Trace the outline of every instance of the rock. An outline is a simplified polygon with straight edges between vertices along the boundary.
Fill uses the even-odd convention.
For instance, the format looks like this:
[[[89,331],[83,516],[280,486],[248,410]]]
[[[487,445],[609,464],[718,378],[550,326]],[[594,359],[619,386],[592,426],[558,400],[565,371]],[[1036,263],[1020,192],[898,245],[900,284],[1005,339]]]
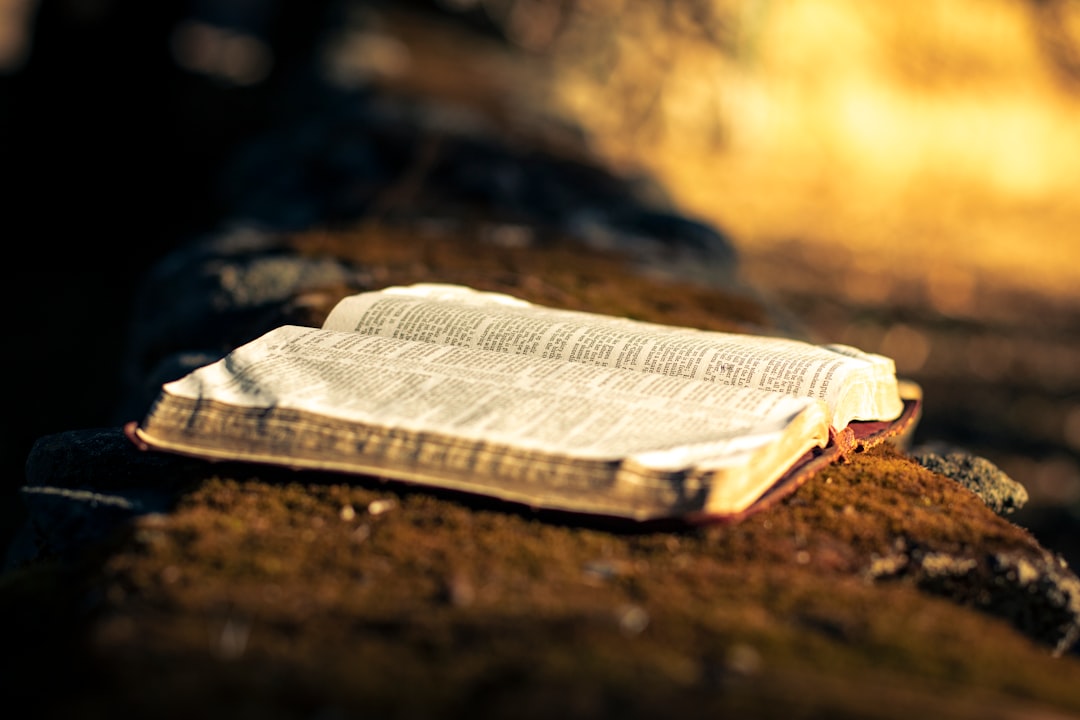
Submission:
[[[208,362],[272,328],[288,322],[302,323],[305,303],[316,302],[324,295],[341,296],[343,288],[358,287],[370,281],[368,277],[345,263],[330,257],[305,257],[290,251],[280,235],[238,222],[174,250],[155,265],[140,286],[131,321],[125,359],[127,387],[114,417],[121,423],[142,415],[163,381],[175,379],[201,361]]]
[[[181,487],[196,473],[206,466],[206,462],[162,454],[141,452],[126,437],[121,428],[97,428],[64,432],[42,437],[36,441],[26,462],[26,483],[20,490],[20,497],[26,507],[28,519],[9,547],[5,565],[9,569],[43,558],[69,559],[79,552],[103,541],[119,526],[139,515],[168,510]]]
[[[168,701],[172,717],[212,705],[211,717],[233,717],[240,711],[285,718],[323,714],[398,717],[495,717],[522,706],[530,718],[785,717],[796,708],[812,716],[896,719],[918,714],[939,718],[945,688],[950,718],[1055,716],[1080,711],[1075,689],[1080,670],[1069,646],[1076,638],[1076,579],[1025,534],[955,483],[883,448],[856,455],[801,488],[794,497],[736,524],[653,531],[577,523],[514,506],[399,484],[329,473],[273,473],[250,466],[207,466],[167,512],[134,512],[104,558],[69,587],[40,586],[40,573],[17,576],[22,601],[7,615],[41,622],[31,609],[48,593],[94,609],[71,630],[87,641],[60,659],[101,674],[71,698],[86,711],[126,709],[141,717]],[[36,668],[22,659],[16,678],[40,689],[53,683],[58,659],[47,658]],[[20,636],[39,641],[56,623],[48,618]],[[68,503],[68,511],[105,510],[108,503]],[[163,467],[147,484],[168,483],[175,468]],[[67,477],[82,481],[83,473],[65,460]]]
[[[1025,505],[1028,499],[1027,490],[1022,484],[1014,480],[994,464],[985,458],[977,456],[960,449],[946,447],[940,444],[924,444],[912,449],[911,456],[922,466],[953,479],[976,494],[995,512],[1003,516],[1011,514]]]
[[[1080,581],[1059,557],[1043,550],[1034,555],[1011,552],[994,552],[977,559],[940,552],[927,552],[917,549],[876,559],[868,572],[874,579],[909,578],[921,589],[979,609],[1005,619],[1039,641],[1052,647],[1057,655],[1067,652],[1080,637]]]
[[[525,133],[520,124],[510,132],[464,98],[452,105],[459,111],[447,117],[447,102],[388,94],[345,92],[331,77],[313,72],[301,90],[309,110],[302,117],[291,117],[240,147],[222,173],[225,202],[240,221],[290,232],[315,227],[341,228],[374,218],[387,223],[479,224],[502,236],[506,228],[525,228],[516,238],[538,246],[568,237],[588,247],[619,250],[646,272],[725,287],[738,286],[738,256],[731,238],[722,228],[687,215],[648,173],[614,172],[583,140],[552,151],[549,134],[563,135],[565,121],[543,113]],[[340,34],[367,33],[371,28],[341,27]],[[345,40],[327,51],[327,60],[349,42]]]

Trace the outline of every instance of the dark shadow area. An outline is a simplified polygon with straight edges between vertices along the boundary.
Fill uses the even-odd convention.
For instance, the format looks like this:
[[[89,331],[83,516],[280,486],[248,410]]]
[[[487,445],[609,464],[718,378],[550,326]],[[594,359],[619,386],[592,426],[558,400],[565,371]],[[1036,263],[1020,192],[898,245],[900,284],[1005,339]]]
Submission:
[[[123,380],[119,375],[132,297],[140,277],[155,260],[193,234],[212,228],[223,212],[216,185],[222,163],[240,141],[261,129],[276,88],[289,70],[292,58],[307,50],[326,3],[314,3],[82,2],[43,1],[30,28],[30,53],[20,67],[0,76],[0,165],[6,178],[3,203],[12,277],[4,286],[5,305],[13,310],[5,362],[12,381],[3,444],[3,476],[0,521],[4,540],[21,509],[12,494],[21,483],[23,464],[35,438],[54,432],[109,424]],[[232,24],[262,37],[275,55],[268,75],[259,82],[243,85],[179,66],[172,51],[178,28],[194,20]]]

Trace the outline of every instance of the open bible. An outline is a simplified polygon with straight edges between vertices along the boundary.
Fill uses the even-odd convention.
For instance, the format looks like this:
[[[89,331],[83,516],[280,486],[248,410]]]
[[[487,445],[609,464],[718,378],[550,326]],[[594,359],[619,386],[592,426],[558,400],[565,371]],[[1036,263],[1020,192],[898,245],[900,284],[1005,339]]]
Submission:
[[[444,284],[422,284],[351,295],[335,305],[321,328],[284,325],[165,386],[144,418],[124,428],[139,447],[207,458],[356,473],[486,495],[535,507],[643,520],[739,518],[797,486],[818,468],[852,448],[900,433],[916,420],[920,398],[917,386],[897,380],[893,360],[844,345],[817,345],[790,339],[699,330],[535,305],[507,295]]]

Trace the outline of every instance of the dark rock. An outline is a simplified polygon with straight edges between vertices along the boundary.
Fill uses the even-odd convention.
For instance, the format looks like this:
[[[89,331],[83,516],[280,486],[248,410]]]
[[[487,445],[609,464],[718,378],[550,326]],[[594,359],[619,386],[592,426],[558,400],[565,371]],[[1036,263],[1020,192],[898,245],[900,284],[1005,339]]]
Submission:
[[[140,287],[129,332],[125,361],[126,393],[115,414],[118,424],[138,417],[144,412],[162,382],[174,379],[194,368],[193,362],[203,364],[279,325],[297,321],[297,310],[307,297],[363,284],[367,277],[339,260],[327,257],[304,257],[289,252],[278,235],[253,226],[238,224],[197,239],[165,256],[150,272]]]
[[[940,444],[925,444],[913,449],[912,456],[922,466],[953,479],[976,494],[996,513],[1003,516],[1011,514],[1025,505],[1029,496],[1023,485],[1011,478],[993,463],[986,459],[956,448],[948,448]]]
[[[36,441],[26,462],[26,485],[32,487],[51,486],[72,489],[92,487],[99,491],[133,491],[157,484],[163,471],[169,470],[172,475],[180,463],[205,468],[205,461],[186,461],[177,455],[142,452],[127,438],[121,428],[96,428],[69,431],[43,436]]]
[[[473,221],[483,225],[530,228],[532,243],[567,237],[592,247],[616,250],[650,269],[678,278],[722,287],[737,283],[737,250],[722,229],[678,212],[650,178],[616,174],[594,158],[584,146],[566,153],[545,152],[541,140],[503,136],[498,127],[476,114],[471,122],[447,121],[438,104],[361,92],[345,93],[313,77],[316,92],[308,116],[286,122],[244,145],[225,169],[222,191],[236,218],[285,231],[318,227],[344,227],[372,218],[392,223]]]
[[[979,609],[1005,619],[1029,636],[1051,647],[1058,656],[1073,647],[1080,636],[1080,581],[1059,557],[1042,550],[1035,556],[1013,552],[995,552],[981,558],[938,552],[928,552],[916,548],[876,559],[869,569],[869,576],[876,580],[902,578],[911,579],[921,589]]]
[[[133,445],[120,428],[100,428],[64,432],[42,437],[36,441],[26,462],[26,483],[19,492],[27,511],[27,520],[8,549],[6,565],[9,569],[43,557],[70,558],[76,553],[103,540],[119,526],[137,515],[167,511],[192,473],[207,465],[204,461],[141,451]]]

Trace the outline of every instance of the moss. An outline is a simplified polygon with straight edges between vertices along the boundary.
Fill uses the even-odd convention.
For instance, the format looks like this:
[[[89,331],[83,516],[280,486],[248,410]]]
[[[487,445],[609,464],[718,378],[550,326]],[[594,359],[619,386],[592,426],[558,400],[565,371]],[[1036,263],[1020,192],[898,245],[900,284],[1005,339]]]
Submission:
[[[156,691],[181,692],[201,663],[220,664],[219,688],[199,688],[198,697],[266,693],[259,705],[361,707],[401,717],[435,707],[494,714],[520,703],[535,702],[526,717],[555,711],[577,717],[616,710],[644,718],[664,708],[694,715],[752,707],[757,716],[800,708],[871,717],[899,717],[876,703],[880,693],[909,688],[908,706],[926,707],[937,691],[1009,704],[1031,697],[1079,712],[1074,682],[1080,673],[1076,658],[1057,659],[1004,622],[923,592],[912,582],[876,582],[862,571],[900,542],[950,554],[991,547],[1029,553],[1035,546],[1028,535],[897,452],[885,448],[854,457],[804,486],[788,500],[737,525],[690,527],[668,532],[613,530],[553,523],[524,510],[387,483],[297,473],[289,480],[270,477],[209,477],[170,514],[136,521],[127,544],[112,555],[96,580],[105,604],[96,630],[95,653],[123,681],[160,666]],[[837,677],[845,677],[846,689],[821,690]],[[957,718],[971,708],[960,702]]]
[[[466,284],[478,289],[508,293],[536,303],[665,323],[727,331],[777,331],[780,326],[760,297],[746,288],[708,288],[667,282],[639,274],[625,257],[587,247],[564,237],[547,240],[542,247],[511,247],[486,243],[478,254],[474,234],[441,232],[436,236],[414,228],[372,224],[330,232],[310,231],[289,236],[289,246],[300,255],[335,257],[372,270],[370,288],[331,288],[320,304],[311,305],[311,314],[305,318],[308,324],[320,324],[334,302],[350,292],[391,285],[424,282],[446,282]]]
[[[131,712],[167,717],[202,716],[280,718],[311,716],[593,718],[701,717],[974,718],[1080,712],[1080,660],[1075,653],[1056,658],[1022,613],[994,614],[979,596],[1031,599],[1003,580],[994,558],[1013,558],[1045,574],[1047,555],[1027,531],[996,515],[972,493],[886,445],[828,467],[783,501],[738,523],[664,528],[603,523],[371,478],[220,464],[175,479],[167,466],[154,471],[161,487],[188,486],[171,512],[141,516],[97,559],[63,585],[94,612],[76,623],[83,642],[70,651],[70,665],[93,668],[92,682],[49,698],[53,716]],[[308,233],[291,239],[295,252],[344,256],[369,272],[372,286],[423,281],[462,282],[551,304],[713,329],[776,329],[765,307],[735,289],[676,287],[638,277],[616,258],[560,243],[532,251],[492,246],[477,254],[457,240],[365,228],[339,233]],[[336,298],[361,288],[329,288],[320,301],[282,309],[282,317],[318,324]],[[4,607],[27,608],[52,585],[27,578],[23,591],[0,586]],[[11,677],[18,681],[48,677],[41,663],[29,663]],[[972,568],[931,587],[937,560],[946,568]]]

